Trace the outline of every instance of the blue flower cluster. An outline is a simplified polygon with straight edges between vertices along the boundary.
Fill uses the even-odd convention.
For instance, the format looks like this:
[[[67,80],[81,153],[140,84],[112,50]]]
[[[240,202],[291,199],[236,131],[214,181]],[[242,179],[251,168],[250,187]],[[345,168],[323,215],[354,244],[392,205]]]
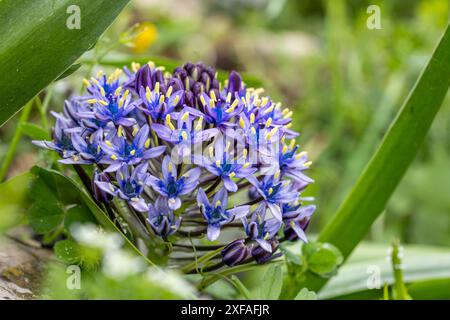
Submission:
[[[99,72],[96,77],[84,80],[86,93],[66,100],[62,113],[52,113],[56,119],[51,141],[33,141],[35,145],[56,151],[61,157],[60,163],[76,165],[90,165],[94,167],[91,193],[97,202],[108,206],[119,201],[125,202],[137,215],[145,214],[145,228],[149,234],[177,244],[194,234],[205,235],[209,241],[216,241],[222,233],[230,231],[235,240],[224,246],[222,253],[222,262],[230,266],[253,260],[262,263],[274,258],[280,241],[307,240],[305,232],[316,206],[303,204],[309,200],[300,195],[312,180],[304,173],[311,165],[306,152],[300,152],[295,139],[299,134],[291,129],[292,111],[271,100],[262,89],[247,88],[238,72],[231,72],[227,81],[219,83],[215,70],[200,63],[188,63],[177,68],[170,74],[149,63],[142,67],[134,63],[132,69],[115,70],[110,76]]]

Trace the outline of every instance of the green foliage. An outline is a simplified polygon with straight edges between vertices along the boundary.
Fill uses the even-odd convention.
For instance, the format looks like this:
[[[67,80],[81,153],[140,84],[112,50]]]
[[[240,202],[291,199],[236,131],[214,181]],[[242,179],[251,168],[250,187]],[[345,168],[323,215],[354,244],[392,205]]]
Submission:
[[[441,40],[424,71],[396,117],[378,149],[350,193],[344,201],[333,218],[319,235],[318,241],[333,243],[346,258],[366,234],[377,217],[385,208],[386,204],[406,170],[415,157],[428,130],[447,93],[450,83],[450,65],[446,62],[450,61],[450,27],[447,28]],[[306,283],[308,288],[319,289],[324,285],[326,281],[311,277]]]
[[[0,184],[0,233],[5,230],[14,226],[20,222],[24,215],[24,204],[29,187],[30,173],[26,173],[14,177],[7,181]]]
[[[95,1],[84,0],[38,1],[25,1],[5,0],[0,2],[0,35],[0,74],[9,76],[0,77],[0,95],[2,99],[0,105],[0,126],[19,110],[24,104],[38,93],[47,85],[67,70],[77,58],[92,46],[98,38],[130,0],[119,0],[112,2],[107,0]],[[81,29],[70,29],[66,27],[66,20],[71,16],[67,12],[68,7],[75,4],[79,6],[81,13]],[[97,18],[101,12],[101,19]]]
[[[281,292],[283,281],[283,273],[281,267],[277,265],[271,265],[267,270],[264,276],[264,280],[260,287],[259,295],[260,299],[275,300],[279,297]]]
[[[329,277],[335,274],[338,267],[342,264],[343,260],[342,255],[338,249],[332,245],[327,243],[324,244],[316,242],[310,242],[302,246],[302,252],[305,257],[309,271],[323,277]]]
[[[382,287],[385,283],[390,286],[394,284],[395,280],[391,264],[391,259],[386,259],[389,257],[388,246],[362,243],[340,269],[337,275],[332,278],[322,289],[318,294],[319,299],[351,299],[355,298],[366,299],[378,299],[382,297]],[[428,297],[441,297],[450,298],[450,291],[443,285],[450,277],[450,251],[446,248],[427,246],[407,245],[403,245],[402,269],[404,281],[410,296],[414,299],[419,299],[423,296],[428,295]],[[426,293],[426,288],[435,286],[439,291]],[[378,290],[375,286],[379,279],[379,286]],[[370,284],[372,289],[368,289],[368,284]],[[427,281],[432,279],[436,281],[431,282]],[[416,287],[415,283],[421,284]],[[371,281],[376,279],[375,283]]]
[[[317,296],[315,292],[311,291],[310,291],[306,288],[302,288],[295,297],[294,300],[317,300]]]
[[[40,126],[36,125],[37,124],[26,122],[24,122],[19,124],[20,129],[23,134],[34,140],[49,140],[50,137],[49,132]]]

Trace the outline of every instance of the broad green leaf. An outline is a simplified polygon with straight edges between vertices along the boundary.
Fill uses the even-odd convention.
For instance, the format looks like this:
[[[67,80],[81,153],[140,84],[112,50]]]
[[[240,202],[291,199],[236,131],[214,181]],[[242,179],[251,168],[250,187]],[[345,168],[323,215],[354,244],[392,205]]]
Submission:
[[[311,252],[307,259],[308,266],[308,270],[314,273],[322,276],[326,276],[333,273],[338,267],[342,262],[342,256],[338,250],[332,246],[327,244],[323,244],[323,245],[316,249],[315,251]]]
[[[42,202],[35,202],[28,211],[27,215],[28,221],[31,226],[36,232],[40,234],[44,234],[52,231],[56,229],[63,222],[65,213],[63,209],[56,203]]]
[[[37,125],[33,123],[24,122],[26,123],[20,123],[20,129],[24,135],[28,136],[29,137],[34,140],[49,140],[49,135],[48,131]]]
[[[388,257],[388,245],[361,244],[355,251],[345,264],[340,269],[337,275],[330,280],[317,295],[321,299],[362,298],[381,298],[383,283],[394,284],[394,278],[391,263]],[[415,294],[420,295],[424,294],[419,285],[415,287],[414,282],[424,282],[433,279],[446,279],[450,278],[450,249],[430,246],[420,246],[404,245],[402,262],[403,268],[404,281],[412,298],[416,298]],[[441,295],[446,295],[450,299],[450,290],[447,288],[446,292],[441,290]]]
[[[78,245],[76,242],[66,239],[68,240],[62,240],[55,243],[54,250],[55,255],[57,259],[67,264],[72,264],[76,263],[80,261],[80,250]]]
[[[264,280],[260,288],[260,298],[270,300],[277,300],[279,297],[281,292],[283,279],[283,273],[281,267],[277,265],[271,265],[267,270],[264,276]]]
[[[150,265],[154,265],[145,255],[134,246],[130,241],[117,227],[109,218],[106,214],[93,200],[87,193],[77,182],[55,170],[46,169],[35,166],[31,171],[35,174],[39,174],[46,177],[50,181],[57,181],[61,184],[58,185],[58,190],[60,190],[60,195],[62,198],[62,194],[70,194],[75,197],[78,197],[75,203],[86,205],[96,219],[106,230],[116,232],[123,236],[125,242],[128,246],[130,248],[145,259]]]
[[[315,292],[311,291],[310,291],[306,288],[304,288],[300,290],[294,299],[295,300],[317,300],[317,296]]]
[[[91,214],[89,209],[84,205],[77,205],[73,207],[72,207],[67,210],[66,216],[64,221],[64,225],[67,230],[70,230],[72,225],[77,224],[92,223],[96,222],[95,221],[92,214]]]
[[[250,300],[251,298],[251,294],[249,290],[246,287],[240,280],[236,275],[232,275],[231,278],[231,280],[233,284],[236,288],[242,295],[245,299]]]
[[[18,0],[1,0],[0,5],[0,74],[4,75],[0,79],[0,126],[16,113],[23,105],[64,72],[87,50],[95,43],[97,39],[111,23],[130,0],[56,0],[52,1]],[[74,6],[78,6],[80,15],[80,29],[67,28],[67,20],[73,18],[77,11]]]
[[[59,76],[55,81],[58,81],[63,79],[69,76],[79,69],[82,65],[81,63],[76,63],[72,65]]]
[[[319,235],[318,241],[331,243],[339,249],[346,259],[360,241],[364,238],[373,222],[384,209],[390,197],[419,150],[422,143],[447,93],[450,83],[450,26],[447,26],[446,30],[428,63],[386,134],[377,150],[349,194],[339,208],[335,215]],[[307,279],[300,285],[318,291],[327,281],[308,274]]]

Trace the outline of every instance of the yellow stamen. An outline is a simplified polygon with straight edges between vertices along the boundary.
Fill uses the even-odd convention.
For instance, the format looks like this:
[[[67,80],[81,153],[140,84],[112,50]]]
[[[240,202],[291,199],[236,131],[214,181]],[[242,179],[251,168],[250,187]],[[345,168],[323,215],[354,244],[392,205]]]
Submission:
[[[105,140],[105,144],[109,147],[112,147],[112,143],[108,140]]]
[[[208,150],[209,150],[209,154],[211,158],[214,156],[214,148],[210,146]]]
[[[229,175],[230,178],[234,178],[236,174],[235,172],[231,172]]]
[[[251,163],[248,162],[244,163],[245,164],[241,167],[244,169],[248,168],[250,165],[250,164]]]
[[[187,121],[189,116],[189,113],[187,112],[185,112],[181,118],[182,121]]]
[[[212,89],[210,92],[210,96],[212,100],[217,101],[217,98],[214,91]]]
[[[246,128],[245,127],[245,123],[243,118],[241,117],[240,116],[239,124],[242,129]]]
[[[273,188],[271,188],[273,187],[269,188],[268,193],[270,196],[273,192]]]
[[[295,139],[293,139],[291,140],[289,145],[290,149],[293,149],[295,147],[295,143],[296,143]]]
[[[282,154],[285,154],[288,150],[288,146],[286,145],[284,145],[282,149]]]
[[[304,167],[308,168],[312,165],[312,161],[309,161],[304,163]]]
[[[116,159],[117,161],[117,156],[113,154],[112,156],[111,154],[111,159],[115,161]]]
[[[226,103],[230,103],[231,101],[231,96],[232,98],[231,93],[230,91],[227,95],[226,102]]]
[[[133,128],[132,135],[135,136],[136,136],[139,131],[139,130],[138,126],[133,126]]]
[[[292,117],[293,113],[293,111],[289,111],[288,113],[284,115],[284,117],[285,119],[290,118]]]
[[[102,96],[105,96],[106,92],[105,94],[105,91],[103,87],[100,87],[100,92]]]
[[[255,121],[255,115],[256,114],[252,113],[250,115],[250,122],[252,125]]]
[[[173,170],[173,166],[172,162],[169,162],[168,165],[168,171],[172,171]]]
[[[157,82],[156,81],[155,86],[153,91],[157,93],[159,93],[160,88],[160,84],[161,83]]]
[[[107,106],[108,104],[108,102],[102,100],[98,100],[98,102],[102,105]]]
[[[216,208],[220,206],[221,205],[221,201],[220,200],[217,200],[216,204],[215,202],[215,206]]]
[[[180,99],[180,96],[178,95],[174,98],[173,103],[175,105],[177,105]]]
[[[90,86],[90,82],[86,79],[83,79],[83,83],[85,87],[89,87]]]
[[[187,141],[188,139],[188,137],[186,131],[182,131],[181,134],[183,140]]]
[[[272,118],[270,118],[272,117],[268,118],[265,124],[266,127],[270,127],[270,126],[272,123]]]
[[[121,93],[122,89],[122,87],[120,86],[115,90],[114,94],[117,96]]]
[[[75,162],[77,162],[79,160],[78,156],[74,155],[72,157]]]
[[[251,127],[251,133],[254,135],[256,135],[256,131],[255,127]]]
[[[216,160],[215,163],[218,168],[221,164],[220,161],[221,160]]]
[[[210,99],[209,102],[210,107],[213,108],[215,107],[215,103],[214,100]]]
[[[287,108],[283,109],[282,114],[283,115],[287,115],[285,114],[289,113],[289,110],[290,109]]]
[[[151,91],[149,87],[147,85],[146,90],[146,97],[147,101],[150,101],[151,95]]]
[[[119,126],[118,129],[117,134],[120,138],[121,136],[122,138],[123,130],[122,126]]]
[[[246,148],[245,150],[244,148],[243,153],[242,155],[244,159],[246,159],[248,154],[248,150]]]
[[[268,98],[267,97],[263,97],[261,100],[261,106],[265,106],[268,102]]]
[[[165,100],[165,96],[164,95],[160,95],[159,102],[159,104],[162,104]]]
[[[173,89],[173,88],[171,85],[166,92],[166,96],[169,98],[171,96]]]
[[[199,119],[195,128],[196,131],[200,131],[202,128],[203,117],[202,115]]]
[[[280,170],[276,170],[278,171],[274,174],[274,178],[277,179],[279,178],[280,174]]]
[[[130,151],[130,155],[133,156],[134,156],[136,152],[137,151],[133,149],[133,150]]]
[[[86,101],[90,104],[94,104],[98,102],[98,100],[96,99],[90,99]]]
[[[145,148],[149,148],[150,144],[150,138],[148,138],[145,142],[144,146]]]
[[[206,102],[204,97],[202,94],[200,97],[201,102],[203,106],[206,106]]]

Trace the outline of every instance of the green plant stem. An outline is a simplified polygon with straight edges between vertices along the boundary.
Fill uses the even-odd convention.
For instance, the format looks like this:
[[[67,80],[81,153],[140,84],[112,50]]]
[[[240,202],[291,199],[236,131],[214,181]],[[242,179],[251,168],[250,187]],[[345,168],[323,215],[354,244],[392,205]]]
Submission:
[[[384,137],[380,145],[356,183],[334,216],[319,235],[318,241],[331,243],[338,248],[346,259],[357,245],[366,235],[372,224],[385,208],[390,197],[416,155],[447,93],[450,83],[450,27],[448,25],[446,30],[428,63]],[[316,292],[325,285],[328,279],[322,279],[307,272],[300,288],[305,287]]]
[[[12,163],[14,159],[15,154],[22,135],[21,128],[21,124],[27,122],[28,119],[31,112],[32,105],[34,100],[29,101],[21,111],[19,120],[15,131],[10,144],[7,151],[0,168],[0,183],[4,180]]]
[[[404,283],[403,271],[402,270],[403,266],[402,261],[400,255],[400,249],[399,245],[396,240],[392,245],[392,251],[391,258],[392,266],[394,277],[394,296],[396,300],[410,300],[406,287]]]

